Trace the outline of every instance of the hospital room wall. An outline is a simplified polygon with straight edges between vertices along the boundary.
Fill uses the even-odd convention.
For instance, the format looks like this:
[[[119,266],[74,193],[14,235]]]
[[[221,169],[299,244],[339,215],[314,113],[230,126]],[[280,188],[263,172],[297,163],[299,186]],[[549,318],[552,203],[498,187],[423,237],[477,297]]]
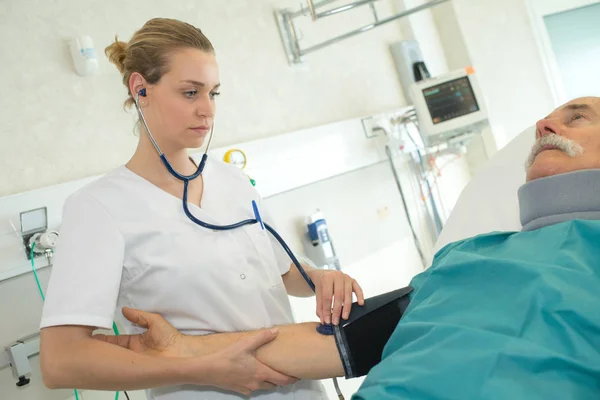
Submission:
[[[221,146],[335,121],[400,108],[404,103],[388,47],[389,43],[402,39],[398,25],[391,24],[312,54],[304,68],[292,69],[287,64],[272,13],[275,7],[297,7],[298,1],[264,0],[229,0],[225,2],[198,0],[165,3],[161,1],[104,2],[11,0],[0,5],[0,50],[7,60],[2,67],[7,79],[0,100],[0,161],[5,178],[0,183],[0,196],[101,174],[124,162],[134,149],[137,139],[132,133],[133,116],[122,111],[125,91],[115,66],[109,65],[101,53],[117,32],[125,40],[148,19],[157,15],[180,18],[201,26],[214,43],[220,63],[223,86],[214,146]],[[406,283],[420,266],[410,238],[397,191],[388,166],[381,164],[266,199],[286,238],[298,232],[303,216],[320,206],[327,214],[343,266],[364,282],[369,294]],[[27,274],[0,283],[0,346],[36,331],[43,303],[37,294],[32,274]],[[59,400],[71,396],[72,391],[47,391],[40,380],[38,357],[31,358],[34,378],[28,387],[17,389],[9,368],[0,370],[0,398],[20,400]],[[100,61],[99,75],[84,78],[74,73],[65,42],[73,35],[91,35]],[[320,25],[320,39],[333,28],[342,29],[364,22],[364,13],[350,13],[341,23]],[[296,303],[300,319],[307,319],[313,308]],[[40,270],[40,279],[45,289],[50,270]],[[386,11],[387,1],[377,4],[382,13]],[[307,40],[316,40],[305,27]]]
[[[476,67],[480,84],[486,99],[493,135],[499,149],[554,108],[551,89],[545,75],[544,67],[536,41],[528,13],[526,0],[453,0],[448,3],[438,7],[433,11],[441,34],[448,39],[443,42],[449,65],[459,66],[465,62],[469,62]],[[458,35],[459,31],[464,44],[449,37]]]
[[[10,0],[0,5],[0,51],[3,57],[2,71],[7,78],[0,99],[0,135],[3,145],[0,149],[2,172],[11,178],[0,181],[0,196],[103,173],[127,160],[138,142],[132,131],[133,113],[126,114],[121,107],[127,93],[116,68],[107,61],[103,51],[116,34],[125,41],[147,20],[156,16],[179,18],[201,27],[214,44],[220,66],[222,94],[218,101],[218,114],[213,145],[217,147],[354,117],[395,109],[405,104],[388,47],[390,43],[402,39],[397,23],[392,23],[311,54],[305,67],[291,68],[288,64],[272,12],[277,8],[298,8],[298,0],[192,0],[165,2],[160,0],[106,1],[76,1]],[[299,20],[299,29],[304,35],[303,45],[307,46],[370,21],[372,16],[364,7],[316,24]],[[88,35],[93,39],[99,62],[99,74],[89,77],[80,77],[74,72],[66,41],[77,35]],[[393,8],[390,0],[378,2],[380,15],[389,14]]]

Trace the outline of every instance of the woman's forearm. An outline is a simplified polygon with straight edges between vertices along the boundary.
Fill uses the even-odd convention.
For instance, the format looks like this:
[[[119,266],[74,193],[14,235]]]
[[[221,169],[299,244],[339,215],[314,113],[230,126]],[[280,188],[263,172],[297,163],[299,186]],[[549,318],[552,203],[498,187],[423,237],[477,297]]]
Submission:
[[[292,296],[297,297],[310,297],[315,295],[314,291],[310,287],[307,283],[303,276],[301,275],[296,266],[292,264],[289,271],[285,274],[282,277],[287,293]],[[302,264],[303,268],[309,276],[317,270],[309,266]],[[314,282],[315,278],[310,277]]]
[[[55,340],[46,340],[44,330],[42,330],[40,355],[43,379],[46,386],[53,389],[68,388],[99,390],[133,390],[153,388],[164,386],[190,383],[201,384],[202,377],[207,377],[208,368],[204,365],[205,361],[195,358],[166,358],[138,353],[84,336],[76,339],[67,344],[65,342],[59,343]]]
[[[256,356],[259,361],[284,374],[301,379],[321,379],[344,376],[344,371],[333,336],[325,336],[316,331],[317,323],[305,323],[282,326],[278,326],[279,333],[276,339],[258,349]],[[256,333],[257,332],[238,332],[200,336],[185,336],[184,350],[190,355],[201,356],[212,354],[236,342]]]

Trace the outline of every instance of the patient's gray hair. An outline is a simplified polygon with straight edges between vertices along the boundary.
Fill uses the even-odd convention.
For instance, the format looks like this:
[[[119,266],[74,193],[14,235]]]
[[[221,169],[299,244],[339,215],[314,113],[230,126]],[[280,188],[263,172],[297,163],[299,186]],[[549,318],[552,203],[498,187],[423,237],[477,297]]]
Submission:
[[[566,153],[569,157],[574,157],[583,153],[583,149],[580,145],[573,141],[556,134],[549,134],[537,140],[531,151],[531,152],[525,164],[525,169],[528,170],[533,164],[538,154],[542,151],[545,146],[554,146]]]

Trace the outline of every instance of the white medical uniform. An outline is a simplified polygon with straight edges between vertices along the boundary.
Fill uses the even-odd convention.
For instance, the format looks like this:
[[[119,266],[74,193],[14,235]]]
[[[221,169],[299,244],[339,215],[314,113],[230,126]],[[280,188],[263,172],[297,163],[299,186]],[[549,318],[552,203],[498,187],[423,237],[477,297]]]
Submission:
[[[114,318],[120,319],[126,333],[137,333],[141,331],[123,318],[120,311],[123,305],[161,314],[176,328],[185,334],[194,335],[251,330],[293,323],[291,308],[281,276],[289,270],[290,260],[272,236],[258,224],[227,231],[215,231],[197,226],[184,214],[180,199],[164,191],[122,166],[72,195],[65,204],[60,235],[41,323],[42,327],[62,325],[84,325],[110,329]],[[218,225],[229,224],[254,217],[251,200],[257,201],[264,220],[269,221],[258,194],[241,170],[222,162],[209,160],[203,173],[204,189],[200,207],[190,204],[191,213],[203,221]],[[210,388],[191,385],[148,390],[148,398],[157,400],[238,399],[243,396]],[[252,399],[326,399],[321,383],[313,381],[301,381],[296,384],[269,392],[257,392]]]

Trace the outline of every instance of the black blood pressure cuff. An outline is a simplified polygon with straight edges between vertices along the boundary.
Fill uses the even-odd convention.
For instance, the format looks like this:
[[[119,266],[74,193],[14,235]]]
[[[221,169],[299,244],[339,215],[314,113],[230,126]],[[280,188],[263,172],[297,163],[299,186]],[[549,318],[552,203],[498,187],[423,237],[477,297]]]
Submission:
[[[409,286],[391,292],[367,299],[362,307],[354,303],[348,320],[341,320],[340,325],[334,327],[334,333],[337,347],[344,367],[345,375],[347,379],[366,375],[370,369],[380,362],[383,350],[410,302],[409,295],[414,289]]]

